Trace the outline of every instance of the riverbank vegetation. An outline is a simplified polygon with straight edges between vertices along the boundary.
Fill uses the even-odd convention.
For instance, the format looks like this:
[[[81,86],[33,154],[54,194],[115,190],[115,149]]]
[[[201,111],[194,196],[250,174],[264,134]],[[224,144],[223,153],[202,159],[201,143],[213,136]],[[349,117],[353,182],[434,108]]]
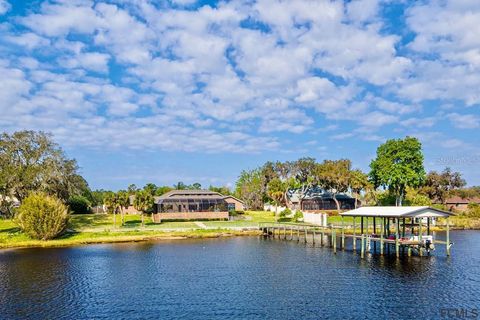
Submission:
[[[135,241],[140,241],[160,239],[205,238],[231,236],[259,235],[258,226],[260,222],[274,222],[274,215],[270,212],[253,211],[245,213],[243,219],[232,221],[204,221],[200,222],[188,221],[168,221],[161,224],[154,224],[147,217],[142,227],[142,217],[138,214],[125,215],[124,225],[119,219],[113,224],[113,214],[93,214],[71,215],[66,232],[56,239],[46,241],[34,239],[20,229],[13,219],[0,219],[0,248],[31,247],[50,247],[76,245],[94,243],[101,243]]]
[[[60,235],[59,243],[98,241],[99,237],[104,241],[140,237],[160,237],[181,232],[183,237],[193,234],[215,234],[221,230],[240,232],[242,228],[253,228],[260,222],[274,222],[294,223],[302,220],[300,213],[275,216],[262,212],[265,202],[277,206],[288,206],[288,190],[297,189],[301,200],[312,187],[320,188],[332,194],[338,209],[330,212],[329,222],[335,222],[341,206],[335,197],[340,193],[350,193],[363,205],[432,205],[445,210],[452,210],[458,214],[452,221],[455,226],[462,228],[480,228],[480,205],[472,203],[462,210],[447,205],[446,200],[452,196],[475,199],[480,198],[480,187],[465,188],[466,182],[459,173],[446,168],[441,172],[433,171],[426,173],[423,164],[422,146],[416,138],[392,139],[378,147],[376,157],[371,161],[369,173],[354,167],[349,159],[327,160],[318,161],[307,156],[294,161],[270,161],[257,168],[241,172],[234,189],[211,186],[207,189],[227,195],[231,194],[245,201],[249,210],[248,214],[233,217],[236,221],[172,222],[152,223],[150,217],[154,210],[154,197],[175,189],[203,189],[200,183],[187,184],[179,182],[172,186],[159,186],[148,182],[142,189],[131,183],[126,189],[115,192],[108,190],[90,190],[87,181],[79,174],[76,160],[68,158],[47,132],[22,131],[11,134],[3,133],[0,137],[0,216],[2,227],[0,231],[0,246],[8,246],[20,243],[37,243],[26,236],[46,240]],[[48,203],[58,203],[68,207],[68,215],[63,208],[63,222],[48,222],[47,206],[38,206],[33,210],[27,210],[29,194],[40,191]],[[74,213],[68,224],[64,225],[70,213]],[[41,230],[35,226],[44,226],[53,230]],[[27,220],[33,227],[27,230]],[[93,216],[92,212],[107,213]],[[131,214],[131,207],[139,214]]]

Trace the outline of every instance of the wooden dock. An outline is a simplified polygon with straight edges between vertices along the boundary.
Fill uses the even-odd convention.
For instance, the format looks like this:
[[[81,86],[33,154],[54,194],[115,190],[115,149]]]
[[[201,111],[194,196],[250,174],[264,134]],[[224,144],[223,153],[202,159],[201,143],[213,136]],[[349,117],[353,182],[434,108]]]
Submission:
[[[351,249],[354,253],[360,251],[361,258],[364,258],[367,253],[384,255],[385,254],[395,254],[397,258],[401,255],[408,255],[429,256],[435,245],[445,245],[447,256],[450,256],[450,248],[452,244],[448,241],[447,235],[447,241],[435,240],[427,244],[421,239],[415,241],[405,238],[401,238],[398,231],[394,239],[386,237],[383,233],[383,227],[380,235],[370,233],[368,229],[363,229],[364,234],[356,234],[355,226],[352,233],[350,228],[343,226],[330,226],[326,227],[309,225],[288,224],[276,223],[260,223],[259,227],[264,237],[269,237],[284,240],[308,243],[332,248],[334,254],[339,250],[345,250],[347,246],[347,241],[351,243]],[[376,229],[376,225],[372,230]]]

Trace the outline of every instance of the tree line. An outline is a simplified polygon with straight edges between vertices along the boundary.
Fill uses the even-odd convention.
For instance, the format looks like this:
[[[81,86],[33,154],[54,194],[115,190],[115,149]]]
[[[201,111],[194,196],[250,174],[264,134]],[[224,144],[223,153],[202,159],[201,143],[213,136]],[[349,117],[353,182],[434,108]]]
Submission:
[[[244,200],[250,209],[262,209],[265,202],[284,206],[287,202],[287,191],[295,189],[301,198],[305,196],[308,189],[314,187],[319,187],[331,193],[337,206],[337,210],[341,210],[335,195],[347,192],[357,199],[362,198],[362,202],[372,205],[429,205],[434,202],[445,203],[446,198],[456,193],[463,195],[480,195],[480,187],[465,189],[466,183],[459,172],[454,172],[449,168],[445,168],[442,172],[432,171],[426,173],[424,166],[424,157],[420,140],[408,136],[402,139],[394,139],[388,140],[377,148],[376,157],[370,162],[370,171],[366,172],[352,167],[352,163],[349,159],[325,160],[318,162],[312,157],[301,158],[295,161],[275,162],[268,162],[257,168],[242,171],[235,186],[235,195]]]
[[[376,157],[370,162],[370,171],[366,172],[354,167],[350,159],[328,160],[319,161],[310,157],[304,157],[294,161],[269,161],[257,168],[241,171],[233,191],[224,186],[209,186],[208,189],[226,195],[232,194],[245,201],[249,209],[262,209],[265,202],[280,205],[286,205],[288,190],[295,189],[302,199],[309,188],[318,187],[331,192],[339,210],[339,204],[335,197],[340,193],[347,192],[366,203],[373,205],[429,204],[433,201],[444,202],[448,196],[455,194],[464,197],[480,196],[480,187],[464,188],[466,184],[460,173],[447,168],[441,172],[432,171],[426,174],[424,167],[424,159],[421,143],[414,137],[388,140],[378,147]],[[110,212],[122,214],[131,203],[127,199],[133,195],[149,205],[137,203],[138,211],[149,214],[153,209],[153,198],[175,189],[203,189],[200,183],[187,184],[179,182],[171,186],[158,186],[151,182],[140,188],[131,183],[126,189],[115,192],[107,190],[91,190],[87,182],[80,174],[76,160],[67,158],[64,152],[48,133],[31,131],[20,131],[10,134],[6,133],[0,134],[0,212],[7,216],[13,216],[15,207],[14,198],[21,202],[33,191],[43,192],[58,199],[68,206],[73,213],[87,213],[92,207],[106,205]]]

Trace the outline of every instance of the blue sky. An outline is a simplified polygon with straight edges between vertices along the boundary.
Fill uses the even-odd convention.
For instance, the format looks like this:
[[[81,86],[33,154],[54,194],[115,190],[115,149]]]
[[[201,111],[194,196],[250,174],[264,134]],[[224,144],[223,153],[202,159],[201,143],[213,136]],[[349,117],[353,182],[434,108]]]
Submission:
[[[470,185],[480,184],[479,110],[480,96],[480,2],[476,0],[434,1],[353,0],[349,1],[290,1],[268,0],[201,1],[187,0],[153,1],[144,0],[114,1],[65,0],[61,1],[24,1],[0,0],[0,127],[5,131],[31,129],[51,132],[68,155],[77,159],[83,174],[93,188],[120,189],[131,183],[141,185],[150,182],[168,186],[178,181],[231,186],[242,169],[254,168],[269,160],[293,160],[306,155],[321,159],[350,158],[356,167],[366,170],[379,144],[388,139],[410,135],[418,137],[424,145],[426,170],[441,170],[446,166],[462,172]]]

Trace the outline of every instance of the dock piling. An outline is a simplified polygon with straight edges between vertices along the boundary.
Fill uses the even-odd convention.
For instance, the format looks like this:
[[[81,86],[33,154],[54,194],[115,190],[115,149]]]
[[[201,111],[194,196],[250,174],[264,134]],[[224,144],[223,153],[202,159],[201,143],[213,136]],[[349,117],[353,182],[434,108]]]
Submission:
[[[365,253],[365,249],[364,234],[362,234],[361,237],[361,257],[363,260]]]

